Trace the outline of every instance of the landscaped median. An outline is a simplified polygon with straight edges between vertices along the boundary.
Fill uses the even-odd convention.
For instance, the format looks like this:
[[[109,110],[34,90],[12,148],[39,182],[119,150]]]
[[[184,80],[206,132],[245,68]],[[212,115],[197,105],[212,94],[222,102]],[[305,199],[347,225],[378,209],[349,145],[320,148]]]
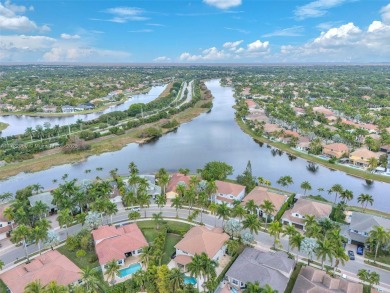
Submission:
[[[326,161],[315,156],[298,151],[291,148],[288,145],[270,140],[262,136],[256,135],[240,118],[236,118],[235,120],[242,130],[249,135],[256,141],[268,144],[297,157],[316,163],[328,168],[336,170],[342,171],[350,175],[360,178],[370,180],[382,181],[383,182],[390,183],[390,176],[384,176],[376,174],[370,173],[345,166],[337,164],[333,164]]]

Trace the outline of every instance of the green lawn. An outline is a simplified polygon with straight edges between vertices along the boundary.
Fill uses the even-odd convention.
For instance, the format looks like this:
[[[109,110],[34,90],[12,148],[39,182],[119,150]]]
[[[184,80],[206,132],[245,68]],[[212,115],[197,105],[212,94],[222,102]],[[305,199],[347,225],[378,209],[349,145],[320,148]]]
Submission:
[[[155,238],[156,238],[158,234],[158,230],[146,228],[141,228],[141,230],[143,233],[148,243],[152,243]]]
[[[376,259],[376,262],[382,263],[390,265],[390,255],[385,255],[385,252],[381,251],[378,251],[378,255]],[[373,261],[374,261],[374,259],[375,253],[372,253],[367,250],[365,252],[365,257],[370,260]],[[389,268],[385,268],[388,270],[390,270]],[[372,265],[374,265],[373,263]]]
[[[303,265],[302,263],[298,263],[295,269],[291,275],[290,279],[284,292],[285,293],[291,293],[295,284],[295,283]]]
[[[4,282],[0,279],[0,293],[4,293],[7,292],[7,288],[8,289]]]
[[[77,257],[76,255],[76,251],[71,251],[67,249],[65,245],[63,246],[62,246],[57,249],[59,252],[67,257],[73,262],[81,269],[88,267],[94,268],[99,266],[99,265],[96,254],[94,251],[90,252],[87,252],[86,256],[81,258]],[[95,258],[95,261],[91,262],[90,263],[91,258]]]
[[[163,224],[166,224],[168,228],[168,233],[173,233],[182,235],[188,231],[193,226],[189,224],[175,221],[163,221],[162,225]],[[145,234],[144,230],[146,229],[150,229],[155,230],[156,226],[154,221],[137,221],[136,223],[138,226],[144,233]],[[148,239],[146,235],[144,236]]]
[[[175,248],[174,247],[182,238],[181,236],[176,234],[168,233],[166,239],[164,247],[164,253],[162,259],[162,264],[167,264],[169,263],[171,259],[171,255],[175,252]]]

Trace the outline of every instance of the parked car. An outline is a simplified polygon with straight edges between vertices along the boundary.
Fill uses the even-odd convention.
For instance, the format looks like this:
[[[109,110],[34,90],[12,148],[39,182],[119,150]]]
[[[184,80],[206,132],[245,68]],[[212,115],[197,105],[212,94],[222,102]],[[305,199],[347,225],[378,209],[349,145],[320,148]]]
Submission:
[[[355,260],[355,256],[353,251],[349,250],[348,253],[349,259],[351,260]]]
[[[359,255],[363,255],[364,251],[364,246],[362,245],[358,245],[357,248],[357,254]]]
[[[132,206],[134,207],[130,207],[129,210],[132,211],[140,211],[141,210],[139,206]]]

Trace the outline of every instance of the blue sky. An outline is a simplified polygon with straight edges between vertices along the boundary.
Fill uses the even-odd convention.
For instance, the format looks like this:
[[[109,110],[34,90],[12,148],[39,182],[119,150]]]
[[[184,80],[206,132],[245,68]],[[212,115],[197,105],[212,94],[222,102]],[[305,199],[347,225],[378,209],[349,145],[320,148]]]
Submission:
[[[129,1],[88,0],[78,1],[59,0],[41,1],[0,1],[0,62],[110,62],[143,63],[147,62],[192,63],[264,63],[329,62],[390,62],[390,2],[379,0],[318,0],[314,1],[272,0],[157,0]]]

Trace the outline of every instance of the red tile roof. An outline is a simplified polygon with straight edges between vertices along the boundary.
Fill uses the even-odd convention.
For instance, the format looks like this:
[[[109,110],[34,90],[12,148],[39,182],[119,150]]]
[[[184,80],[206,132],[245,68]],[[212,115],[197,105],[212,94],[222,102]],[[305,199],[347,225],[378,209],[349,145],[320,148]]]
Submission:
[[[81,270],[72,262],[66,257],[57,251],[56,250],[50,251],[36,258],[29,264],[23,264],[0,275],[0,277],[13,293],[22,293],[28,284],[39,279],[42,285],[46,285],[52,281],[58,282],[57,284],[66,286],[75,282],[81,278],[80,274]]]
[[[112,226],[104,226],[100,227],[96,230],[92,231],[92,233],[95,243],[95,249],[98,256],[99,262],[101,265],[105,264],[114,259],[116,260],[125,259],[125,253],[140,249],[149,245],[141,231],[136,224],[131,224],[125,226],[116,228]]]
[[[186,183],[187,188],[189,186],[190,178],[192,177],[182,174],[178,173],[174,173],[171,177],[166,189],[166,192],[176,192],[176,187],[179,182],[183,182]]]
[[[244,189],[245,191],[245,186],[228,182],[227,182],[216,180],[215,183],[217,187],[217,193],[229,195],[230,194],[237,197]]]

